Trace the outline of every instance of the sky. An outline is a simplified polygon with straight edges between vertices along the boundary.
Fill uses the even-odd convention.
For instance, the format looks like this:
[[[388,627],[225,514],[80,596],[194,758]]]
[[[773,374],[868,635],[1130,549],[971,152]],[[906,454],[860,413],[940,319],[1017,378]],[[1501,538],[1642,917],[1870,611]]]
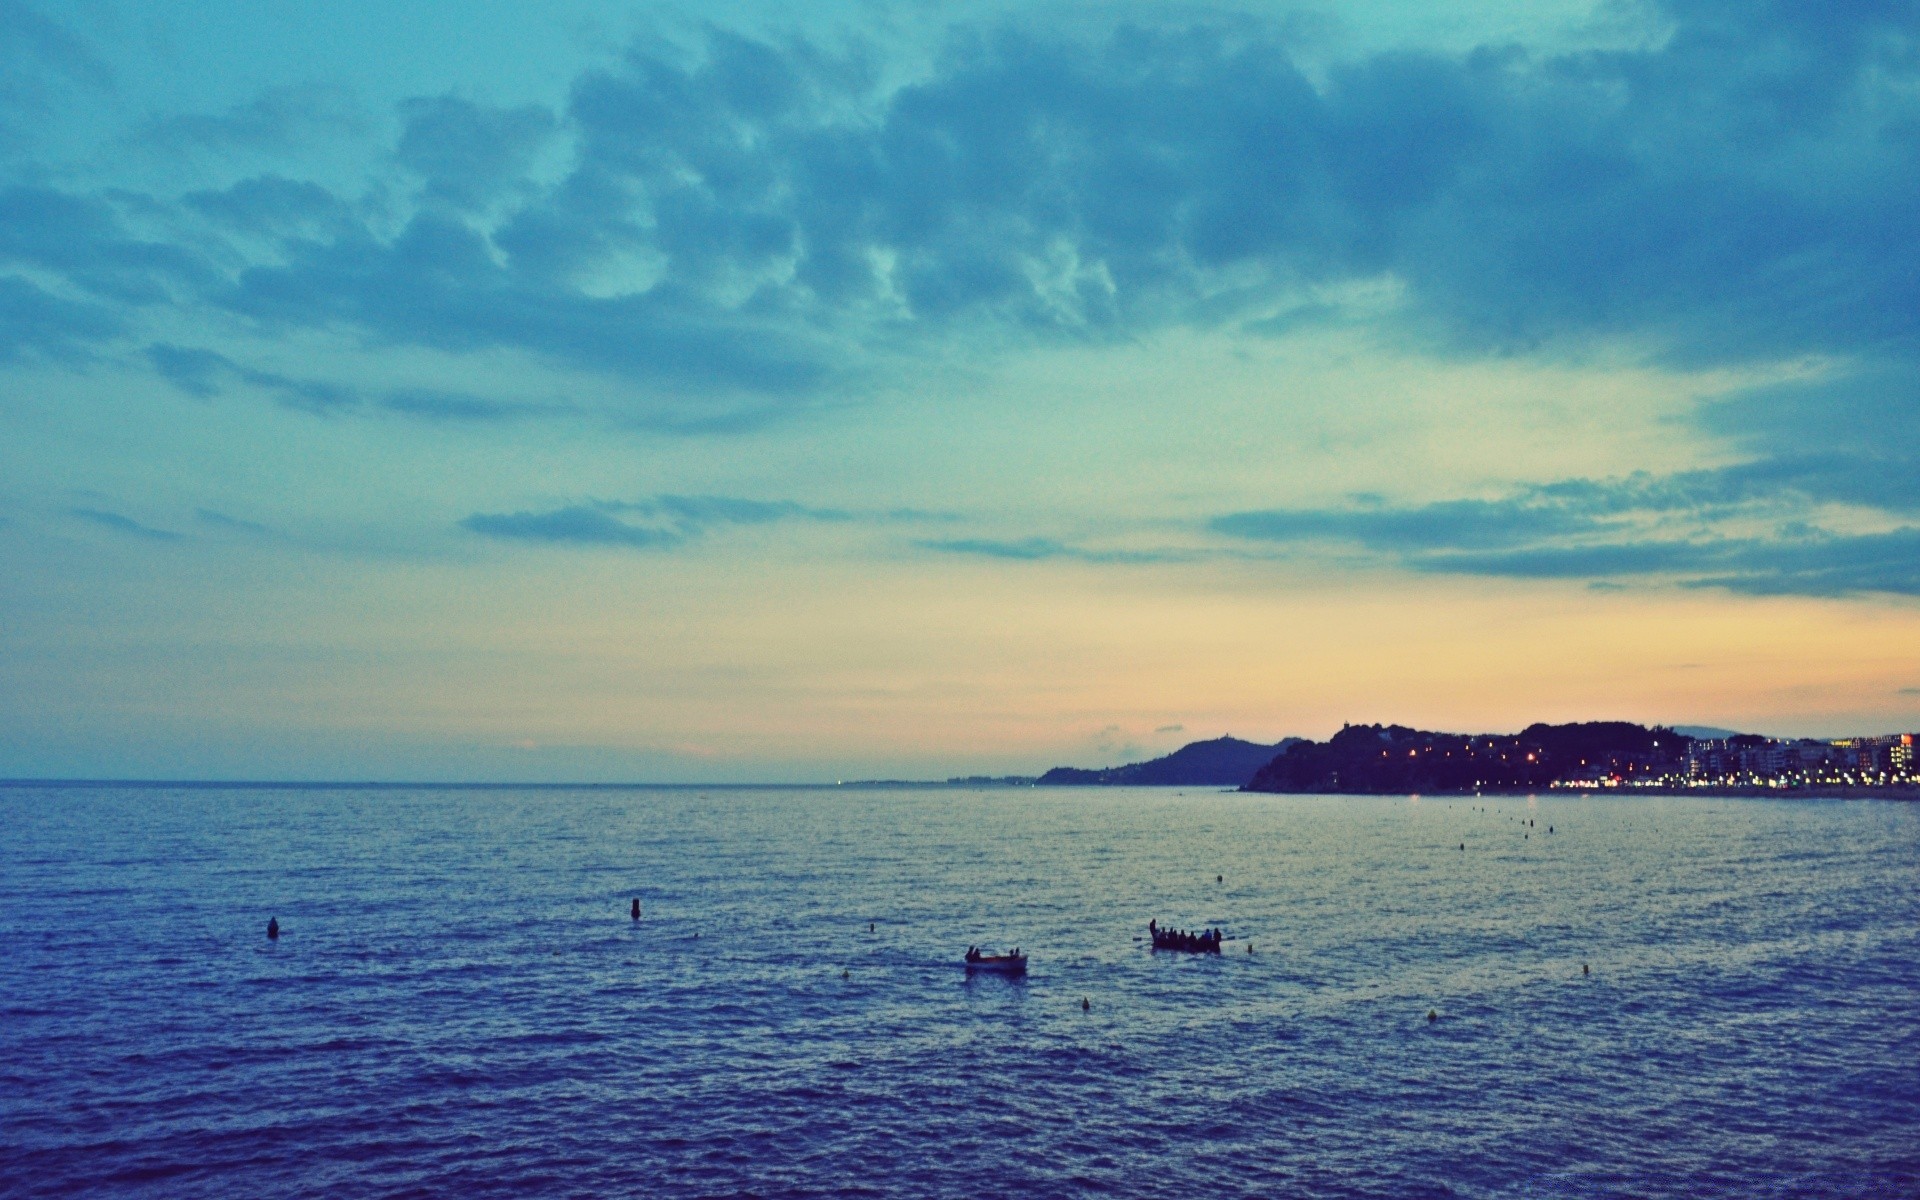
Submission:
[[[1203,737],[1325,736],[1349,721],[1508,732],[1534,721],[1617,719],[1823,736],[1920,728],[1920,4],[1899,0],[1272,4],[424,2],[0,0],[0,778],[792,781],[1014,773],[1142,759]]]

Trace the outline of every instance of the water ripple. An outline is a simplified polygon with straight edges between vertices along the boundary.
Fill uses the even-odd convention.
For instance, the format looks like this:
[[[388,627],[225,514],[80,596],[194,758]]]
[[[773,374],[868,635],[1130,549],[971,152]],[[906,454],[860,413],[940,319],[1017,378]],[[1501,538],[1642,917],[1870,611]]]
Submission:
[[[0,1195],[926,1196],[1753,1197],[1920,1195],[1920,1026],[1909,1014],[1920,977],[1920,807],[1897,804],[1591,797],[1467,801],[1090,792],[114,790],[0,791]],[[1147,916],[1236,938],[1220,957],[1155,953],[1139,940]],[[985,941],[1031,952],[1029,979],[965,976],[958,951]]]

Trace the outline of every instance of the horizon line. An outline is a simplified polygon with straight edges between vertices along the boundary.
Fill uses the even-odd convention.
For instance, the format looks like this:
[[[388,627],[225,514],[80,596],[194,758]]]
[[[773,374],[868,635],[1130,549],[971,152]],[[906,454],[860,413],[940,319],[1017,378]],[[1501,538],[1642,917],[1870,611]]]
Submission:
[[[0,788],[73,788],[110,786],[148,788],[255,789],[280,788],[322,790],[363,789],[403,790],[410,789],[583,790],[657,789],[692,790],[707,788],[728,789],[834,788],[902,786],[929,787],[985,786],[953,780],[842,780],[830,782],[661,782],[635,781],[471,781],[207,779],[34,778],[0,778]]]

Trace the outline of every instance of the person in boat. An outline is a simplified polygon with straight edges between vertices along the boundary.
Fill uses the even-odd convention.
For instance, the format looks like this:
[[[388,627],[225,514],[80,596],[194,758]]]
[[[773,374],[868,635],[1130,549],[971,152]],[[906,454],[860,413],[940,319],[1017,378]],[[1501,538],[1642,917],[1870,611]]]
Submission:
[[[965,956],[965,962],[972,963],[978,961],[979,953],[977,947],[970,945]]]

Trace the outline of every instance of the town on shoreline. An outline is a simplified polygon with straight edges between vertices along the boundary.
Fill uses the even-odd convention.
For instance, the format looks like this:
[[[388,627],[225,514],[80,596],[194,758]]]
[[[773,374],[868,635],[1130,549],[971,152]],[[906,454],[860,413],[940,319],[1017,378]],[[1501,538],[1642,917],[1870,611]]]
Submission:
[[[1920,765],[1915,759],[1916,734],[1904,733],[1825,739],[1791,738],[1613,722],[1534,724],[1516,734],[1457,734],[1378,724],[1346,725],[1324,743],[1292,737],[1270,745],[1227,737],[1195,742],[1161,758],[1106,768],[1056,767],[1039,776],[972,776],[947,779],[945,785],[963,787],[1211,786],[1254,792],[1360,794],[1488,794],[1623,791],[1649,794],[1779,795],[1920,798]],[[846,786],[897,786],[914,782],[872,780]]]

